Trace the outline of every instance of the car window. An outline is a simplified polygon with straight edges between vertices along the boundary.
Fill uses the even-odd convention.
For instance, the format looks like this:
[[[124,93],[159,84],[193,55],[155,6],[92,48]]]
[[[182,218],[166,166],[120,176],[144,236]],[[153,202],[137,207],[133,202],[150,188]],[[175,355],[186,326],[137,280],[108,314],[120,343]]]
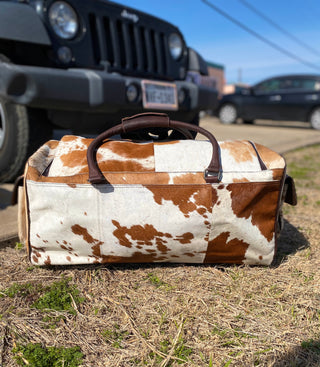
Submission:
[[[254,88],[255,92],[262,93],[268,93],[276,91],[280,89],[280,80],[278,79],[270,79],[272,80],[268,80],[259,84]]]
[[[284,90],[293,89],[301,88],[301,85],[300,80],[296,79],[288,78],[284,79],[282,79],[280,84],[280,89]]]
[[[294,91],[302,89],[305,90],[312,90],[310,91],[320,90],[320,81],[314,79],[310,79],[306,78],[307,79],[301,78],[284,78],[286,79],[282,79],[280,87],[280,89],[288,90],[292,90]]]
[[[301,82],[301,87],[302,89],[315,90],[320,90],[320,82],[318,80],[306,79],[302,79]]]

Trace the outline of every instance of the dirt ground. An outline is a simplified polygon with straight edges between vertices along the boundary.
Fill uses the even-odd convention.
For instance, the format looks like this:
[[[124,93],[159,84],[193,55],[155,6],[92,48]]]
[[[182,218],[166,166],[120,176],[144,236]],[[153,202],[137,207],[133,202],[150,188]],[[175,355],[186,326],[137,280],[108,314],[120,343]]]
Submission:
[[[277,257],[271,267],[156,264],[144,265],[81,266],[73,267],[34,267],[28,261],[25,250],[19,245],[11,244],[0,251],[0,366],[39,366],[23,353],[21,347],[40,343],[42,347],[80,347],[82,363],[61,362],[57,364],[42,363],[43,366],[143,366],[311,366],[320,366],[320,162],[320,145],[286,153],[289,173],[295,178],[298,196],[298,206],[284,208],[285,224],[279,241]]]

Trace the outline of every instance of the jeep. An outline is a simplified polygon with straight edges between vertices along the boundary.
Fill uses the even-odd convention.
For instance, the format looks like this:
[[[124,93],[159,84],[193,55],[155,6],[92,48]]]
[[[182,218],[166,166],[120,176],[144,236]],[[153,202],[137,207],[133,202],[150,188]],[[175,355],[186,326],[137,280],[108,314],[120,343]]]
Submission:
[[[197,52],[186,46],[183,36],[177,27],[154,16],[105,0],[60,1],[50,0],[0,0],[0,182],[12,181],[23,169],[27,157],[52,136],[54,129],[66,129],[75,134],[96,134],[115,125],[124,117],[147,111],[166,112],[172,119],[199,124],[199,111],[213,108],[217,102],[217,91],[201,83],[192,82],[188,75],[195,72],[204,77],[208,74],[206,62]],[[181,132],[157,130],[155,131],[142,131],[139,138],[179,139]]]

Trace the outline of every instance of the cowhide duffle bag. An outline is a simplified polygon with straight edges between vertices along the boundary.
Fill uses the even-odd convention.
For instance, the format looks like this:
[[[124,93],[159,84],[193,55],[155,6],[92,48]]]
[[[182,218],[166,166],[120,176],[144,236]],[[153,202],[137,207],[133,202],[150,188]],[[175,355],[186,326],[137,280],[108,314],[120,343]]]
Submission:
[[[286,175],[286,164],[282,157],[264,146],[247,141],[226,141],[218,143],[212,134],[198,126],[170,120],[166,114],[141,114],[123,120],[122,124],[113,127],[93,139],[66,135],[59,141],[51,140],[38,149],[29,159],[26,165],[22,193],[19,198],[20,238],[26,244],[31,262],[38,265],[147,262],[216,263],[258,264],[269,265],[273,260],[281,224],[281,208],[284,201],[294,205],[296,201],[293,180]],[[138,129],[160,127],[176,129],[188,135],[187,130],[198,132],[209,140],[148,141],[113,140],[109,138],[124,132],[128,133]]]

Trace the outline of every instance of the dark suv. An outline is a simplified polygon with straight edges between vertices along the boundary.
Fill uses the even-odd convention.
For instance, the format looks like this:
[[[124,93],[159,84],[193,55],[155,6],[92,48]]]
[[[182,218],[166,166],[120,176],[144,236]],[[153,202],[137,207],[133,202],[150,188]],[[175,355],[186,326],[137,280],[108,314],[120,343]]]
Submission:
[[[217,90],[192,82],[188,76],[189,72],[207,75],[207,63],[192,49],[187,47],[179,29],[165,21],[142,12],[105,0],[60,1],[48,0],[0,0],[0,181],[12,180],[22,169],[27,156],[42,143],[51,137],[53,128],[71,129],[75,134],[96,134],[116,124],[123,117],[150,110],[168,113],[172,119],[199,124],[199,111],[211,108],[217,102]],[[168,138],[168,134],[152,131],[162,138]],[[179,133],[174,132],[169,138],[179,137]]]
[[[243,89],[237,93],[225,95],[221,100],[218,107],[218,115],[222,123],[227,124],[235,123],[238,118],[242,118],[244,123],[252,123],[254,119],[266,119],[310,122],[314,129],[320,129],[320,75],[288,75],[271,78],[261,82],[251,88]]]

